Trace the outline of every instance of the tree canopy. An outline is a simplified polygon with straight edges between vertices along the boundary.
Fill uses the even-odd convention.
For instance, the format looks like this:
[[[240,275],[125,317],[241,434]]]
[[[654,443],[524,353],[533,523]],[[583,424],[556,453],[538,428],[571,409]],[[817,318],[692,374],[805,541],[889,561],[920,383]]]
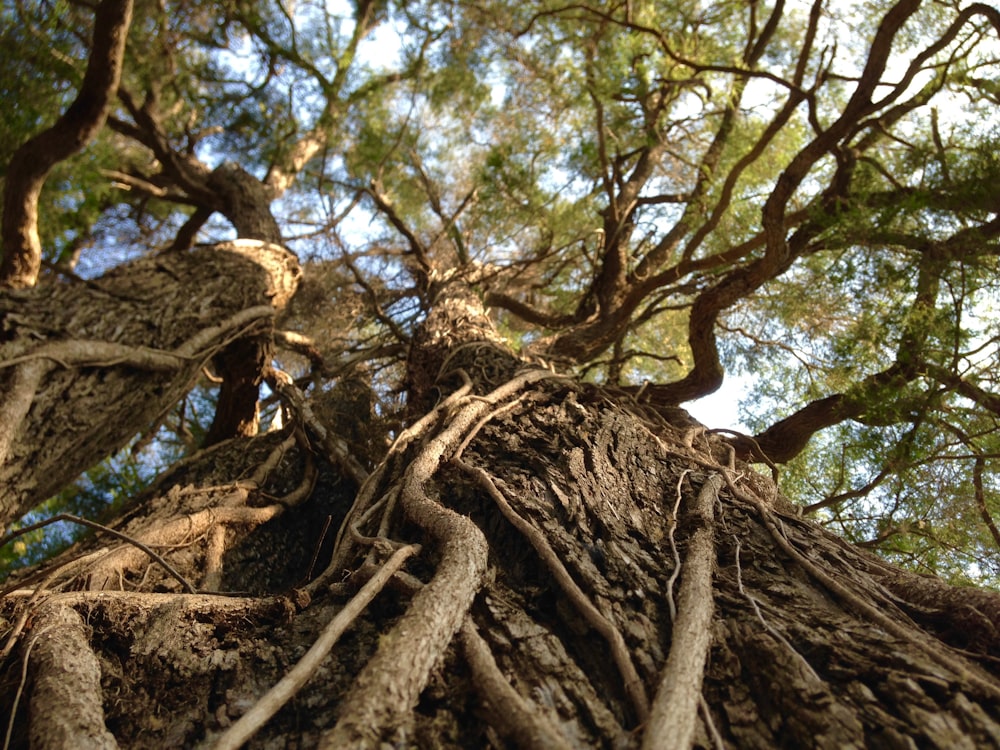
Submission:
[[[1000,12],[982,3],[688,2],[641,3],[339,2],[65,2],[3,2],[1,83],[8,110],[0,134],[0,163],[4,164],[3,280],[9,287],[85,284],[125,260],[189,252],[192,246],[240,237],[282,244],[296,252],[305,270],[302,291],[281,319],[276,361],[302,385],[319,391],[357,376],[373,384],[380,434],[393,434],[407,417],[402,398],[405,349],[443,280],[461,276],[477,290],[505,339],[527,357],[668,409],[710,394],[729,376],[746,389],[740,417],[752,434],[726,434],[737,456],[777,470],[784,492],[847,538],[922,571],[995,585],[1000,581],[996,464],[1000,453],[997,301]],[[209,432],[210,442],[242,429],[214,415],[217,387],[206,380],[144,428],[142,463],[165,461]],[[219,376],[239,381],[236,365],[216,363]],[[365,463],[379,460],[378,439],[370,435]]]
[[[680,0],[603,2],[452,0],[157,0],[0,0],[2,214],[0,272],[0,548],[0,706],[10,747],[385,747],[984,747],[1000,741],[1000,540],[998,328],[1000,11],[986,3]],[[739,412],[698,422],[685,408],[728,382],[744,392]],[[71,547],[56,551],[54,520],[70,523]]]

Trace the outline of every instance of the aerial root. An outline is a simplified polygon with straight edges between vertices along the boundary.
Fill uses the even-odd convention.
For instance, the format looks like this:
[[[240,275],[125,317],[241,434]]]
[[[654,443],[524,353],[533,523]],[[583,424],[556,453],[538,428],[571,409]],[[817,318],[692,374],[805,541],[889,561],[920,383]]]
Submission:
[[[516,691],[500,670],[487,644],[479,634],[470,617],[462,626],[461,637],[464,653],[472,673],[474,687],[483,701],[489,705],[491,722],[500,734],[512,740],[517,747],[532,750],[570,750],[571,744],[559,728]]]
[[[0,541],[1,547],[18,536],[54,523],[64,521],[79,524],[98,531],[105,532],[123,541],[139,550],[158,564],[172,577],[179,582],[186,593],[195,593],[195,588],[160,555],[142,541],[105,525],[71,514],[61,513],[34,524],[23,527]],[[54,571],[46,571],[47,580],[51,581],[58,577],[59,567]],[[0,593],[1,598],[15,589],[11,588]],[[66,564],[75,570],[77,566],[72,566],[72,561]],[[24,584],[19,584],[13,588],[21,588]],[[102,553],[99,557],[106,557],[106,553]]]
[[[951,671],[969,684],[973,685],[992,700],[1000,703],[1000,689],[969,668],[960,658],[954,655],[938,641],[933,640],[917,627],[908,627],[896,621],[865,600],[846,585],[824,571],[791,543],[783,530],[778,528],[773,512],[759,499],[737,487],[730,473],[723,470],[723,476],[729,489],[735,496],[755,509],[774,542],[810,576],[853,611],[893,636],[911,644],[932,661]]]
[[[179,583],[185,593],[194,594],[199,590],[175,569],[154,547],[187,546],[202,537],[206,537],[206,557],[201,591],[216,589],[221,579],[222,558],[225,551],[226,526],[234,524],[255,527],[267,522],[300,502],[310,494],[318,475],[315,464],[307,450],[303,451],[305,458],[303,477],[296,488],[270,505],[262,507],[250,507],[246,505],[251,493],[259,491],[289,448],[297,442],[304,445],[304,436],[296,431],[272,450],[250,478],[225,485],[186,490],[181,493],[205,495],[213,506],[162,522],[145,532],[127,533],[72,514],[59,514],[38,523],[23,527],[0,540],[0,547],[21,535],[59,521],[66,521],[92,528],[122,541],[125,545],[86,556],[87,564],[82,566],[83,559],[71,561],[56,569],[76,576],[85,573],[90,575],[92,588],[101,589],[128,569],[137,568],[148,557]],[[51,569],[45,572],[50,584],[60,576],[51,577]],[[16,588],[24,588],[30,582],[20,582]]]
[[[82,740],[89,749],[108,750],[119,747],[105,725],[102,698],[100,665],[89,643],[84,622],[80,615],[71,607],[59,604],[45,604],[36,612],[33,636],[26,647],[26,655],[33,667],[33,685],[29,706],[29,734],[31,747],[49,750],[80,748]]]
[[[333,617],[307,652],[287,674],[257,701],[255,705],[211,744],[212,750],[235,750],[241,746],[251,737],[300,690],[313,675],[330,652],[340,637],[364,610],[409,557],[419,552],[419,545],[409,545],[396,551],[361,588],[353,598]]]
[[[395,499],[387,503],[385,494],[378,494],[382,482],[393,460],[404,451],[409,444],[429,431],[444,414],[471,391],[471,383],[467,382],[414,424],[407,428],[396,438],[382,462],[361,484],[356,498],[342,524],[335,540],[331,561],[325,570],[305,588],[312,594],[320,590],[337,578],[346,570],[359,544],[370,538],[361,531],[360,526],[373,515],[376,509],[384,504],[394,505]],[[398,493],[398,486],[394,485],[390,492],[394,494]],[[388,508],[382,515],[387,520]],[[385,528],[384,522],[379,528]]]
[[[244,335],[261,320],[274,318],[275,310],[270,304],[245,309],[231,316],[217,325],[200,331],[171,351],[113,342],[72,339],[42,343],[25,353],[5,359],[0,365],[0,369],[16,367],[13,382],[8,394],[0,403],[0,464],[7,459],[12,443],[28,412],[44,376],[56,366],[68,369],[73,367],[122,365],[152,372],[174,372],[190,361],[207,362],[215,353],[233,340]]]
[[[674,594],[674,586],[683,566],[677,545],[675,535],[678,525],[678,518],[683,497],[682,485],[685,478],[691,473],[689,469],[685,469],[679,476],[676,484],[675,495],[675,502],[673,507],[668,529],[668,540],[674,562],[674,568],[667,582],[667,603],[671,622],[675,621],[677,612]]]
[[[225,505],[215,508],[209,508],[176,518],[157,527],[137,538],[147,546],[184,546],[192,543],[218,526],[237,524],[252,528],[263,524],[281,514],[285,509],[283,505],[277,503],[264,507],[252,507]],[[123,571],[137,568],[144,558],[144,553],[133,547],[120,547],[107,553],[88,571],[91,581],[89,586],[93,589],[106,588],[112,580],[117,580]],[[193,588],[186,593],[196,593]]]
[[[466,615],[486,571],[487,545],[481,531],[467,518],[444,508],[421,494],[422,486],[404,487],[402,501],[406,515],[439,543],[440,562],[432,579],[416,595],[391,631],[380,639],[379,649],[362,670],[340,707],[340,719],[334,729],[321,739],[320,748],[377,747],[384,730],[401,724],[416,703],[434,668],[442,659],[447,648]]]
[[[612,621],[599,610],[576,583],[542,533],[514,510],[487,472],[458,458],[454,464],[472,476],[494,501],[503,515],[529,542],[552,573],[557,583],[584,619],[608,641],[612,657],[623,679],[626,692],[640,722],[645,721],[649,711],[649,704],[644,685],[633,663],[627,646],[621,633]]]
[[[709,735],[716,750],[725,750],[725,743],[719,730],[712,716],[708,703],[702,694],[699,694],[699,709],[703,720],[708,730]]]
[[[263,487],[268,475],[277,467],[285,453],[294,443],[298,443],[302,448],[305,466],[299,484],[287,494],[279,498],[274,505],[268,506],[276,512],[268,520],[297,505],[310,495],[318,478],[318,470],[310,452],[305,435],[299,430],[295,430],[288,438],[276,447],[255,471],[250,480],[252,486]],[[228,524],[217,523],[207,530],[204,569],[201,589],[205,591],[217,590],[221,587],[223,571],[223,558],[227,548],[226,538]],[[229,493],[222,501],[224,507],[242,507],[248,498],[248,493]]]
[[[546,371],[532,370],[519,375],[485,396],[452,395],[439,406],[438,417],[419,426],[427,432],[438,419],[447,419],[439,433],[428,439],[409,463],[398,484],[398,503],[405,517],[435,542],[439,561],[433,577],[414,597],[391,631],[381,638],[378,650],[361,671],[340,706],[340,719],[334,728],[321,739],[320,748],[377,747],[388,728],[401,726],[416,704],[435,667],[443,660],[446,650],[460,628],[483,581],[487,567],[488,545],[482,531],[467,517],[450,510],[428,495],[427,488],[447,455],[453,454],[470,430],[481,428],[483,417],[496,412],[499,405],[521,392],[526,386],[552,375]],[[350,516],[362,515],[375,500],[373,488],[363,506],[356,503]],[[348,557],[335,553],[335,563]],[[405,436],[403,443],[414,438]]]
[[[818,683],[823,681],[802,654],[790,643],[786,637],[767,622],[756,599],[745,589],[742,578],[741,551],[741,543],[737,536],[733,535],[735,554],[735,568],[738,592],[746,598],[763,628],[776,640],[783,645],[792,656],[801,666],[804,672],[809,675]]]
[[[645,728],[642,745],[643,750],[667,748],[671,750],[686,750],[692,746],[705,667],[712,638],[711,623],[714,608],[712,580],[716,554],[715,545],[714,510],[723,481],[720,475],[714,474],[706,480],[697,497],[692,512],[693,530],[689,538],[683,574],[678,594],[678,612],[673,624],[669,653]]]

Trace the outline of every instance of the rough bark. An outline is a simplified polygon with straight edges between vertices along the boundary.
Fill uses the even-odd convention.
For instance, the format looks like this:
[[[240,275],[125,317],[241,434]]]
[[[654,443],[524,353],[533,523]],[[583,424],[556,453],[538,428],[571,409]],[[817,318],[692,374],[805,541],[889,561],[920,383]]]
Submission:
[[[255,337],[234,343],[219,353],[215,361],[216,369],[223,380],[214,419],[205,441],[210,445],[234,437],[244,437],[256,434],[258,426],[258,398],[262,374],[274,353],[266,338]],[[214,169],[207,181],[206,188],[215,201],[213,206],[230,220],[240,237],[250,238],[280,245],[282,241],[280,229],[270,209],[270,204],[274,197],[273,191],[237,164],[227,162]]]
[[[1000,597],[902,573],[798,517],[767,479],[731,459],[731,448],[684,419],[668,419],[627,397],[523,365],[502,348],[461,330],[475,315],[457,305],[430,320],[441,329],[415,335],[410,367],[436,373],[425,413],[399,436],[383,462],[360,484],[340,479],[344,470],[325,452],[307,418],[279,433],[220,444],[167,475],[116,525],[119,531],[158,547],[200,593],[183,595],[181,584],[134,547],[99,538],[81,545],[32,577],[23,573],[0,606],[14,636],[21,616],[39,612],[37,598],[84,614],[92,629],[88,644],[100,665],[104,724],[122,747],[210,746],[293,666],[399,546],[416,542],[422,548],[356,618],[290,701],[256,731],[247,747],[508,747],[1000,747]],[[9,708],[30,635],[25,629],[8,650],[0,698]],[[27,697],[49,669],[29,658]],[[340,532],[335,547],[319,521],[326,515]]]
[[[89,644],[85,625],[79,613],[71,607],[56,604],[39,608],[28,647],[33,647],[32,661],[37,675],[32,691],[29,711],[31,746],[39,748],[65,748],[78,747],[114,749],[118,746],[113,736],[105,727],[100,688],[101,668]]]
[[[136,434],[147,429],[189,389],[205,365],[221,349],[235,340],[268,341],[275,311],[282,309],[295,289],[300,272],[294,257],[280,246],[240,241],[142,260],[117,268],[93,284],[55,283],[38,288],[5,292],[0,298],[0,522],[5,524],[55,493],[84,470],[121,447]]]

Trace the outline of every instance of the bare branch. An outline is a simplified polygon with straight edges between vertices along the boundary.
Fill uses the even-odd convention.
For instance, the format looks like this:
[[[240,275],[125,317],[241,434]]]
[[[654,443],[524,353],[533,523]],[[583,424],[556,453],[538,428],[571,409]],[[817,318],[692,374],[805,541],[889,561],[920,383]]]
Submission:
[[[3,255],[0,265],[0,285],[15,288],[31,287],[36,283],[41,263],[41,246],[38,234],[38,200],[48,173],[54,166],[80,150],[95,137],[104,124],[120,80],[127,34],[132,14],[132,0],[103,0],[96,8],[92,48],[83,82],[76,99],[54,125],[31,138],[14,153],[5,176],[2,231]]]

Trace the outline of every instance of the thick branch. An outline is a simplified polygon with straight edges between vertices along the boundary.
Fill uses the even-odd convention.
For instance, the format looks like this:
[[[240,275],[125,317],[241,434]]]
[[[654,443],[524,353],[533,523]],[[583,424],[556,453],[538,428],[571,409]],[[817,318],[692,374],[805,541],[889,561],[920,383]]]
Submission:
[[[860,118],[876,109],[871,100],[882,78],[895,35],[919,5],[919,0],[901,0],[886,13],[873,41],[868,60],[856,89],[840,116],[829,128],[818,135],[795,156],[781,175],[765,204],[762,216],[766,247],[763,257],[745,267],[733,271],[718,284],[698,297],[693,305],[689,325],[689,341],[694,361],[694,368],[684,379],[663,389],[659,396],[665,400],[677,403],[711,393],[721,385],[723,374],[716,343],[715,326],[720,312],[788,269],[815,229],[807,226],[799,230],[791,240],[787,238],[786,211],[796,191],[818,161],[837,149],[837,145],[850,131]],[[823,198],[824,203],[832,205],[847,192],[846,172],[838,168]]]
[[[14,153],[5,177],[2,231],[3,257],[0,263],[0,285],[16,288],[30,287],[36,283],[41,263],[41,246],[38,234],[38,201],[45,179],[53,166],[79,151],[95,137],[105,122],[121,76],[123,56],[132,13],[132,0],[104,0],[96,9],[92,49],[87,68],[78,96],[53,126],[31,138]]]
[[[292,254],[278,246],[249,242],[237,242],[139,260],[114,270],[101,279],[102,290],[80,285],[54,285],[0,296],[0,315],[16,309],[17,315],[6,315],[11,339],[0,343],[0,357],[9,367],[0,368],[0,449],[6,458],[0,465],[0,523],[16,518],[146,428],[188,390],[206,360],[232,342],[246,338],[267,338],[275,309],[284,307],[297,285],[300,270]],[[66,340],[38,341],[33,330],[63,329]],[[73,340],[102,342],[97,348],[71,344]]]

